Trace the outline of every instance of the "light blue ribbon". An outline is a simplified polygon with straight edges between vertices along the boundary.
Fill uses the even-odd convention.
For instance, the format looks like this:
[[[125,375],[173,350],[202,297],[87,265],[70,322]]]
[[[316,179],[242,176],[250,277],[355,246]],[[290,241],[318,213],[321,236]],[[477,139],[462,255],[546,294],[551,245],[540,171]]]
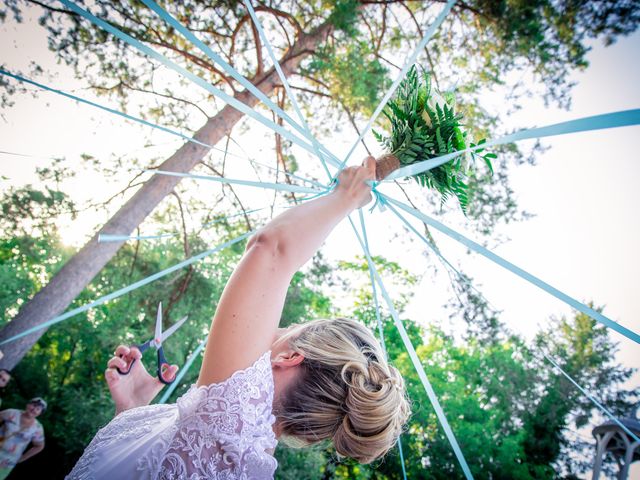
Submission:
[[[372,295],[374,302],[376,314],[376,318],[380,341],[386,359],[388,360],[389,358],[386,346],[384,331],[380,310],[380,306],[378,300],[378,296],[373,271],[370,264],[369,267],[369,271],[372,290]],[[370,252],[364,216],[361,209],[358,209],[359,218],[365,247],[367,252]],[[397,442],[400,457],[400,461],[403,474],[403,479],[407,480],[407,478],[402,443],[399,435]]]
[[[201,78],[182,67],[176,64],[163,55],[148,47],[138,40],[123,32],[108,23],[76,5],[76,4],[67,0],[57,0],[71,10],[87,19],[99,27],[107,31],[134,47],[160,62],[169,68],[177,72],[222,100],[242,113],[250,117],[311,153],[314,154],[313,146],[305,142],[296,135],[255,111],[232,96],[217,88]]]
[[[255,230],[241,235],[214,248],[201,253],[164,270],[160,271],[128,286],[101,297],[94,301],[71,310],[48,321],[28,329],[1,342],[0,345],[6,344],[28,335],[32,333],[51,326],[95,307],[103,304],[108,301],[119,297],[127,293],[150,283],[160,278],[201,260],[217,252],[243,240],[255,232]]]
[[[617,323],[593,309],[569,296],[529,273],[513,264],[459,233],[421,212],[385,195],[387,201],[415,217],[428,224],[473,250],[534,285],[552,295],[599,322],[623,335],[637,343],[640,343],[640,335]]]
[[[339,167],[339,172],[343,169],[358,144],[368,132],[405,76],[410,67],[416,62],[418,56],[425,47],[428,42],[442,23],[455,3],[455,0],[449,0],[434,22],[429,26],[422,39],[412,53],[406,60],[400,72],[372,115],[365,127],[361,132],[358,138]]]
[[[369,210],[371,214],[375,208],[378,207],[380,212],[384,212],[386,209],[387,203],[385,199],[382,194],[376,189],[380,182],[376,181],[366,181],[371,187],[372,194],[374,195],[375,201],[373,205]]]
[[[436,414],[458,460],[467,479],[473,479],[473,477],[467,463],[435,393],[427,377],[421,362],[402,323],[391,299],[371,259],[370,255],[355,226],[350,217],[348,217],[354,232],[367,258],[368,263],[388,307],[405,347],[423,385]]]
[[[288,192],[299,193],[323,194],[327,192],[325,191],[307,187],[287,184],[253,181],[237,179],[232,179],[224,177],[201,175],[187,173],[158,170],[144,170],[144,172],[148,172],[160,175],[172,176],[197,179],[216,182],[226,184],[232,184],[262,188]]]
[[[383,181],[388,182],[399,178],[416,175],[441,165],[465,153],[494,146],[511,143],[523,140],[547,137],[594,130],[631,126],[640,124],[640,109],[632,109],[582,118],[541,127],[521,130],[512,134],[478,145],[403,167],[391,173]]]
[[[183,139],[202,146],[213,149],[214,147],[172,129],[155,124],[142,119],[102,105],[53,88],[26,78],[20,75],[11,73],[0,68],[0,74],[10,77],[22,82],[33,85],[41,89],[52,92],[71,99],[100,109],[127,119],[171,134],[179,137]]]
[[[330,175],[326,162],[323,156],[320,152],[321,147],[312,133],[306,120],[299,107],[295,96],[291,90],[286,76],[282,70],[278,60],[274,53],[271,45],[263,30],[262,26],[256,15],[250,0],[243,0],[247,8],[254,24],[265,46],[289,98],[300,121],[306,131],[306,136],[312,143],[317,155],[321,162],[326,173]],[[336,158],[336,164],[340,163]]]
[[[138,241],[141,240],[150,240],[168,238],[178,235],[178,233],[165,233],[167,234],[147,235],[131,236],[127,235],[123,235],[101,234],[98,235],[98,243],[117,242],[127,241],[134,240]]]
[[[140,118],[136,117],[77,96],[45,85],[16,74],[0,69],[0,74],[13,78],[21,82],[33,85],[43,90],[52,92],[78,102],[92,106],[110,113],[141,124],[173,135],[192,143],[236,157],[245,159],[242,157],[198,140],[175,130],[152,123]],[[282,172],[289,177],[321,187],[325,187],[322,184],[312,179],[307,179],[288,172]],[[249,162],[269,169],[276,170],[275,168],[255,161],[251,159],[247,158]]]
[[[130,235],[122,235],[100,234],[98,236],[98,243],[128,241],[152,240],[172,237],[182,234],[179,232],[175,232],[173,233],[151,235],[140,235],[136,236]],[[202,225],[202,228],[206,228],[210,226],[224,221],[228,219],[235,218],[241,216],[247,215],[270,208],[269,206],[250,210],[241,213],[225,216]]]
[[[441,253],[439,249],[428,239],[422,234],[403,216],[391,205],[388,202],[386,205],[405,225],[408,228],[430,248],[443,263],[447,266],[457,275],[459,279],[466,279]],[[482,296],[483,295],[472,286],[474,285],[468,285],[475,290],[478,294]]]
[[[184,365],[180,370],[173,383],[171,383],[158,402],[160,404],[164,404],[175,390],[187,372],[190,368],[197,357],[203,349],[207,342],[208,334],[201,342],[188,358]]]
[[[548,361],[558,370],[576,387],[597,407],[607,416],[620,427],[637,442],[640,442],[640,438],[618,420],[616,416],[614,415],[583,388],[568,374],[554,361],[546,354],[542,352],[544,357]]]
[[[165,10],[152,0],[141,0],[144,4],[175,29],[198,48],[214,62],[221,66],[223,69],[270,109],[294,128],[313,142],[315,148],[320,148],[327,153],[331,160],[335,165],[339,164],[338,158],[323,146],[318,144],[308,130],[306,131],[275,103],[267,96],[221,57],[217,54],[207,45]],[[267,40],[264,41],[271,55],[272,53],[271,48]],[[281,70],[277,60],[274,59],[279,74],[281,74]],[[281,78],[287,78],[281,75]],[[288,88],[286,84],[284,88]],[[290,98],[295,98],[290,95]]]

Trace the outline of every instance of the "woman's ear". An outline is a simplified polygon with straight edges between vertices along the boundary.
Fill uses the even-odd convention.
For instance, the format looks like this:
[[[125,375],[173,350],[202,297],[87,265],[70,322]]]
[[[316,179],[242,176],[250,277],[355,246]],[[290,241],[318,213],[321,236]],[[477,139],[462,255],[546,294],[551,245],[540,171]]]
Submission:
[[[272,360],[272,364],[275,366],[286,367],[293,367],[299,365],[304,359],[303,355],[293,350],[288,349],[278,353]]]

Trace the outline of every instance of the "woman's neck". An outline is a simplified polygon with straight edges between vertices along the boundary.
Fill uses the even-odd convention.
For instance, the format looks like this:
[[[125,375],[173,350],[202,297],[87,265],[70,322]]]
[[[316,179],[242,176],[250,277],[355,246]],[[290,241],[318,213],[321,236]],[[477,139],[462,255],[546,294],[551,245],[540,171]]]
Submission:
[[[32,423],[35,419],[35,417],[34,417],[26,411],[22,411],[21,414],[21,420],[23,420],[27,423]]]

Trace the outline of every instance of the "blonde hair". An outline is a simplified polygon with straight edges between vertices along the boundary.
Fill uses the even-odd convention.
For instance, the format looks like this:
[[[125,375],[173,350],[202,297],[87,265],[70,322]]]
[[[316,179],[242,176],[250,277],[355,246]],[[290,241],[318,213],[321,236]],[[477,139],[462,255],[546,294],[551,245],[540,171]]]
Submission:
[[[340,318],[333,320],[316,320],[291,327],[279,341],[288,341],[290,348],[304,356],[299,377],[295,384],[287,391],[275,412],[285,441],[296,446],[309,445],[331,439],[338,454],[355,459],[361,463],[369,463],[382,456],[394,445],[410,412],[403,379],[397,369],[388,364],[380,345],[369,329],[355,321]]]

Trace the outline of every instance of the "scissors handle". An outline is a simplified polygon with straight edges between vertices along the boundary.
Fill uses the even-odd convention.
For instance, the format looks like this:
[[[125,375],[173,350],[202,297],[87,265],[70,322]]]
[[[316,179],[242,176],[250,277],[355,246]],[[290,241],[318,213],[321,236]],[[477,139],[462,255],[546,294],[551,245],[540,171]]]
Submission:
[[[128,375],[136,361],[136,359],[134,359],[127,365],[126,370],[122,370],[119,368],[117,368],[118,373],[122,375]],[[143,353],[149,348],[151,340],[143,344],[139,345],[132,345],[131,348],[135,347],[136,348],[142,353]]]
[[[165,357],[162,346],[157,351],[158,357],[158,368],[157,372],[158,378],[164,385],[169,385],[175,381],[175,374],[169,378],[167,377],[167,373],[170,367],[170,366]]]

